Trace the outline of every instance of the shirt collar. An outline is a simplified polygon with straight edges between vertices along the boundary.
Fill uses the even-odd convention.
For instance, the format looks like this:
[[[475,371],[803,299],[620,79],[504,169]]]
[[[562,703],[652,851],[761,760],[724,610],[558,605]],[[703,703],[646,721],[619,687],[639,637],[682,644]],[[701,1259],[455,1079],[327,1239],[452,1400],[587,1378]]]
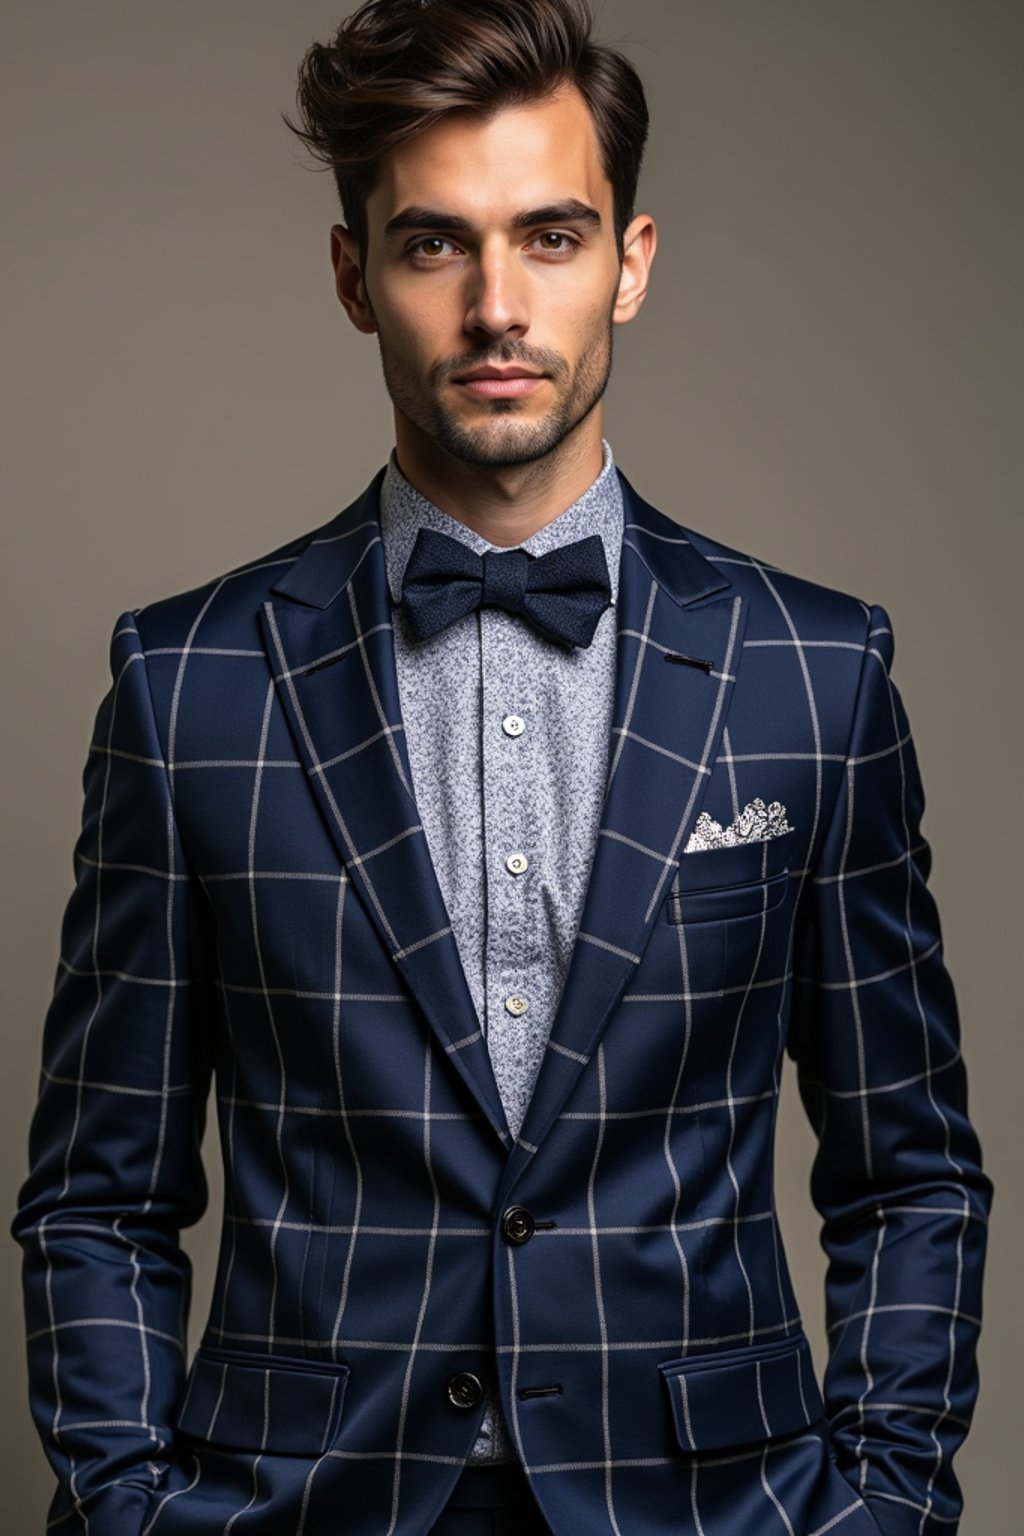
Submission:
[[[405,568],[420,527],[433,528],[465,543],[478,553],[507,546],[496,546],[423,496],[404,476],[392,451],[380,489],[380,521],[390,590],[394,602],[399,602]],[[608,568],[613,604],[616,599],[623,532],[624,511],[621,488],[609,444],[602,440],[603,466],[597,478],[577,501],[517,546],[536,556],[558,547],[595,533],[601,536]]]

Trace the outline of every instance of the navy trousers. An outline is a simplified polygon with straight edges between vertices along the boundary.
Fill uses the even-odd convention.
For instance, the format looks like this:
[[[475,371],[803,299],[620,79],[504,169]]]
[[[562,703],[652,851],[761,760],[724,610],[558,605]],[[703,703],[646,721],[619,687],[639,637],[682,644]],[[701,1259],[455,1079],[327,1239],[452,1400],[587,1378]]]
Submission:
[[[465,1467],[442,1513],[431,1529],[430,1536],[550,1536],[550,1528],[541,1513],[520,1463],[514,1462],[489,1465],[473,1464]]]

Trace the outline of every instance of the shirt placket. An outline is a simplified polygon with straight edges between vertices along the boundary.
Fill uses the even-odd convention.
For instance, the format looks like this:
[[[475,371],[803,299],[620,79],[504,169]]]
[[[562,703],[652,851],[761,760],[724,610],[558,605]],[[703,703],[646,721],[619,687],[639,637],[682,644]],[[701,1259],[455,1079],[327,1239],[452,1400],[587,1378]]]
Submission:
[[[486,874],[485,988],[488,1048],[512,1135],[518,1134],[542,1052],[548,989],[535,891],[544,852],[539,843],[536,798],[542,733],[525,654],[523,620],[498,610],[481,609],[483,834]]]

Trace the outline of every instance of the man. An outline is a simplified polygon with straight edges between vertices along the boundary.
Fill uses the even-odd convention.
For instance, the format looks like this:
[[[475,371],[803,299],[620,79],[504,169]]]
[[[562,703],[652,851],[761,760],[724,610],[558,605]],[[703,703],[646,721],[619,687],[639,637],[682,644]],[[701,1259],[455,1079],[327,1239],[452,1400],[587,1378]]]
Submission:
[[[601,417],[614,331],[642,306],[656,247],[653,221],[632,209],[647,123],[642,87],[626,61],[589,40],[586,15],[567,0],[372,0],[303,61],[303,138],[335,168],[347,223],[331,230],[338,297],[358,331],[376,336],[395,418],[395,454],[364,492],[327,524],[198,588],[120,615],[85,779],[85,805],[17,1236],[24,1246],[33,1409],[60,1481],[53,1528],[96,1536],[473,1532],[904,1536],[955,1532],[961,1499],[950,1461],[971,1422],[989,1184],[968,1116],[957,1012],[931,892],[921,781],[905,712],[890,677],[893,635],[885,610],[746,556],[648,506],[614,465]],[[828,1257],[829,1360],[816,1380],[774,1217],[772,1146],[784,1049],[820,1142],[811,1179]],[[211,1314],[190,1365],[183,1346],[190,1274],[176,1239],[206,1201],[199,1146],[212,1074],[225,1170],[225,1226]]]

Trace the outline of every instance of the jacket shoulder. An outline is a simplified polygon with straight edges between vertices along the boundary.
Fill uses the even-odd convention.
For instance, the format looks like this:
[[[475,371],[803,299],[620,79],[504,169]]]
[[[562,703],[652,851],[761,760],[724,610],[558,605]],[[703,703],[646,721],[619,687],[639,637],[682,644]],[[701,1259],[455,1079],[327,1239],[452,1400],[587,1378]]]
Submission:
[[[863,641],[866,625],[871,618],[872,604],[856,593],[815,580],[762,558],[756,554],[727,545],[699,531],[687,529],[686,533],[696,550],[728,579],[734,588],[750,600],[751,618],[758,627],[767,622],[774,629],[791,626],[800,635],[823,631]]]
[[[313,544],[332,541],[352,518],[353,511],[363,501],[362,497],[327,520],[190,588],[170,593],[131,610],[146,650],[187,645],[201,624],[204,646],[251,643],[245,639],[255,634],[258,612],[274,586],[282,581]]]
[[[718,598],[730,593],[742,595],[748,602],[747,637],[788,639],[813,638],[864,645],[874,606],[856,593],[814,580],[723,541],[650,505],[622,475],[625,496],[625,538],[655,573],[664,573],[669,585]]]

